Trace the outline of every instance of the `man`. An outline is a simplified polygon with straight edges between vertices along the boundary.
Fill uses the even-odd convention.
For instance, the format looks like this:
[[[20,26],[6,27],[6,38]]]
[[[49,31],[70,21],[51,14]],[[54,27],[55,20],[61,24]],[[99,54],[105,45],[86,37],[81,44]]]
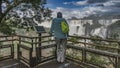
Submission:
[[[57,18],[54,18],[52,21],[51,29],[50,30],[50,34],[53,34],[55,38],[56,46],[57,44],[57,49],[56,54],[57,52],[56,56],[57,54],[57,61],[62,63],[63,62],[65,61],[66,45],[67,43],[68,31],[67,33],[63,33],[61,27],[61,22],[64,21],[67,23],[65,19],[63,18],[62,17],[62,13],[60,12],[57,13]]]

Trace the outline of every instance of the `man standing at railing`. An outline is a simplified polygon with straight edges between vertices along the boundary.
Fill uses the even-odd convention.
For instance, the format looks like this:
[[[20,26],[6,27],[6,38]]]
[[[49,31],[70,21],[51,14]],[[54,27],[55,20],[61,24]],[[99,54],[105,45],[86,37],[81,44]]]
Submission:
[[[51,29],[50,30],[50,34],[54,35],[57,47],[57,52],[56,50],[57,55],[56,53],[57,57],[57,61],[62,63],[63,62],[65,61],[65,57],[66,49],[67,39],[69,31],[69,27],[66,20],[63,18],[62,17],[62,13],[60,12],[57,13],[57,18],[54,18],[52,21]]]

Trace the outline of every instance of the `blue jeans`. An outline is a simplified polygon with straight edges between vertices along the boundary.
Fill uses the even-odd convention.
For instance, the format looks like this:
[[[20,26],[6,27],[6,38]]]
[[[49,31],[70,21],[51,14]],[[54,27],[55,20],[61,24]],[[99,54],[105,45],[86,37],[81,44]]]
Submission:
[[[57,47],[57,52],[56,50],[57,56],[57,61],[60,62],[64,62],[65,60],[66,47],[67,42],[67,38],[63,39],[61,39],[55,38],[56,43]]]

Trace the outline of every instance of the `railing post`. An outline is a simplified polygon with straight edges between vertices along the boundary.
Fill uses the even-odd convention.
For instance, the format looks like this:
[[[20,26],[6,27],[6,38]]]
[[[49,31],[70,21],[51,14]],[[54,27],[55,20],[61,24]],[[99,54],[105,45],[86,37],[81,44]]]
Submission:
[[[82,61],[85,62],[86,62],[86,50],[85,52],[86,44],[86,39],[84,39],[84,43],[85,41],[84,45],[84,49],[82,49]]]
[[[119,58],[115,57],[115,68],[119,68],[118,65],[119,65],[117,59]]]
[[[85,49],[82,49],[82,62],[86,62],[86,53]]]
[[[37,49],[36,47],[37,54],[37,58],[39,61],[38,62],[42,61],[41,60],[41,38],[42,34],[40,32],[39,35],[39,43]]]
[[[17,46],[17,57],[19,61],[20,58],[20,47],[21,41],[21,37],[19,35],[19,44]]]
[[[35,61],[32,60],[35,58],[32,57],[33,47],[33,38],[30,38],[32,43],[31,42],[31,47],[29,51],[29,61],[30,67],[33,67],[35,62]]]
[[[11,57],[14,58],[14,45],[12,43],[11,48]]]
[[[13,59],[14,57],[14,44],[13,40],[14,42],[13,36],[12,34],[12,44],[11,51],[12,55],[11,53],[12,57]]]
[[[55,44],[55,50],[54,55],[55,53],[55,58],[57,58],[57,44]]]
[[[30,48],[29,53],[29,61],[30,67],[34,67],[36,64],[33,57],[32,56],[32,48]]]
[[[84,43],[85,41],[84,46],[85,48],[86,46],[86,39],[84,39]]]
[[[33,38],[31,38],[31,39],[32,44],[31,42],[32,50],[33,52]]]
[[[36,58],[36,64],[38,64],[38,53],[37,42],[37,38],[36,36],[35,41],[36,45],[35,43],[35,48]]]
[[[119,65],[120,61],[120,57],[118,57],[118,59],[117,68],[120,68],[120,63]],[[119,46],[118,48],[120,48],[120,42],[118,42]],[[120,50],[118,50],[118,54],[120,54]]]
[[[29,55],[30,59],[30,67],[33,67],[37,65],[38,63],[37,57],[38,58],[36,53],[36,57],[33,57],[32,52],[33,54],[34,46],[33,48],[34,43],[33,45],[33,39],[35,38],[31,38],[31,40],[32,44],[31,42],[32,49],[31,47]],[[35,47],[36,49],[36,44]],[[36,52],[37,54],[37,51]]]

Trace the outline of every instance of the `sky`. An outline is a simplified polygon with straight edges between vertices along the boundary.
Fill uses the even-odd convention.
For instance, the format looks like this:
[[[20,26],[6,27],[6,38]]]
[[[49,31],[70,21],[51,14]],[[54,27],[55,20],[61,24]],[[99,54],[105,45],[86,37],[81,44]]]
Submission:
[[[45,6],[49,8],[53,11],[52,16],[52,17],[56,17],[56,13],[58,12],[62,12],[63,13],[63,17],[68,18],[74,17],[81,18],[86,17],[90,15],[96,14],[103,15],[112,15],[116,14],[116,15],[120,14],[120,0],[47,0],[47,5]]]

